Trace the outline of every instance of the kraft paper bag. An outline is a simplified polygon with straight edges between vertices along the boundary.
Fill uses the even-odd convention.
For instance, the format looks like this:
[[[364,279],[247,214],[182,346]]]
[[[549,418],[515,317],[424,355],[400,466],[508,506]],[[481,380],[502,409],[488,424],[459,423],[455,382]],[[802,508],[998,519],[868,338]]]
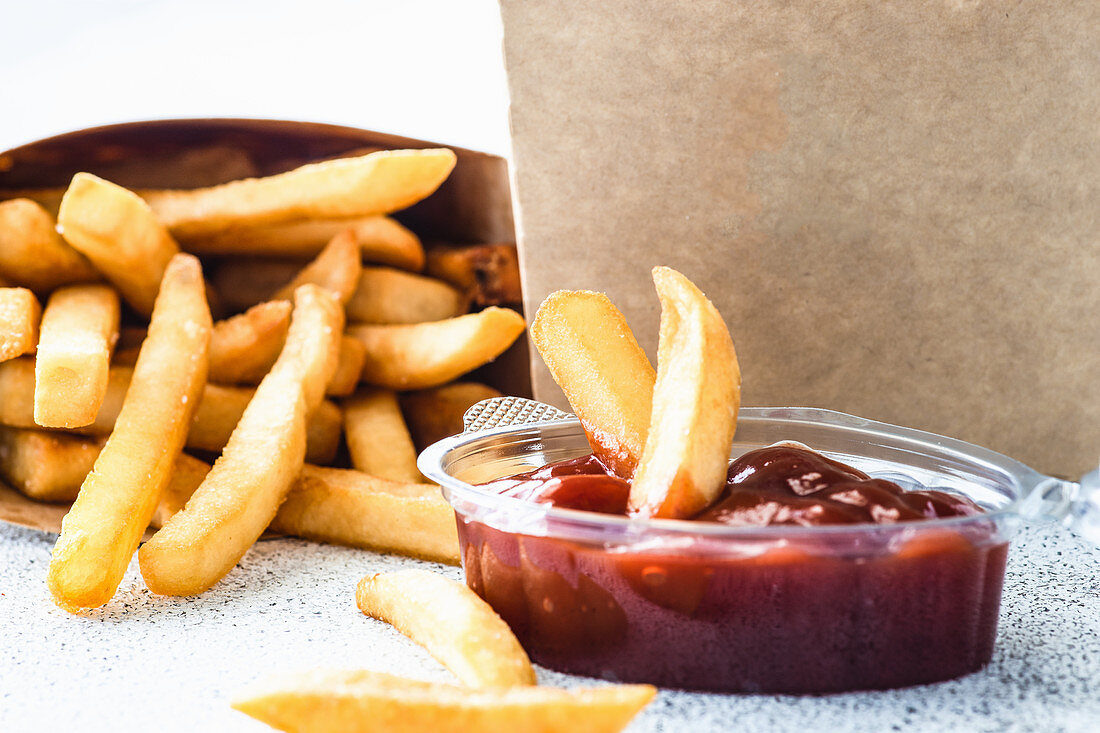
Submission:
[[[660,313],[649,268],[666,263],[694,279],[719,307],[732,331],[744,376],[743,404],[825,407],[958,437],[1007,453],[1043,471],[1075,477],[1097,465],[1100,448],[1100,54],[1096,53],[1100,3],[1084,0],[1049,4],[965,0],[865,3],[838,0],[739,2],[560,2],[503,0],[505,47],[512,106],[514,192],[529,315],[548,293],[559,288],[604,290],[623,311],[653,359]],[[536,354],[533,363],[535,397],[561,405],[565,402]]]

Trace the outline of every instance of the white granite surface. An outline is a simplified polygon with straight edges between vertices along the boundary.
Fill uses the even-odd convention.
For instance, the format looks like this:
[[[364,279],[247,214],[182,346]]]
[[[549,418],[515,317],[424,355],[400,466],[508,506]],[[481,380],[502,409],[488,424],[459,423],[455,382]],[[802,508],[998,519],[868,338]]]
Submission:
[[[270,729],[228,708],[228,699],[266,673],[319,667],[368,668],[437,681],[453,680],[421,649],[390,628],[357,612],[354,585],[363,574],[427,563],[295,540],[262,541],[224,581],[202,597],[181,600],[154,597],[144,588],[134,562],[115,599],[103,609],[84,617],[70,616],[52,605],[44,579],[55,536],[0,524],[0,731],[261,731]],[[663,691],[629,731],[942,731],[1100,731],[1100,552],[1067,532],[1045,527],[1026,529],[1011,550],[996,654],[988,669],[957,681],[895,691],[811,697],[698,694]],[[567,686],[592,682],[539,669],[540,683]],[[430,565],[458,579],[459,569]]]

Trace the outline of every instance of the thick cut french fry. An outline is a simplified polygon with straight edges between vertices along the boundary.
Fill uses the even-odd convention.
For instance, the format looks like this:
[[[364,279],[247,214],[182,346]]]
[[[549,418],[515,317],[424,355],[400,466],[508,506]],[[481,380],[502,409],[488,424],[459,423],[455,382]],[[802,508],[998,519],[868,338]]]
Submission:
[[[432,389],[402,393],[400,397],[400,403],[410,433],[418,452],[441,439],[463,432],[464,427],[463,416],[470,407],[480,401],[504,396],[500,391],[486,385],[474,382],[456,382]]]
[[[193,595],[208,589],[232,569],[272,520],[304,463],[307,416],[319,405],[336,366],[344,313],[335,293],[314,285],[303,285],[295,294],[295,305],[285,346],[276,364],[260,384],[218,460],[184,509],[172,517],[139,552],[139,563],[148,587],[156,594]]]
[[[427,254],[425,267],[427,274],[444,280],[462,289],[477,307],[522,303],[521,280],[516,245],[509,243],[496,243],[455,247],[443,245],[433,246]]]
[[[206,377],[208,340],[213,323],[207,307],[200,263],[191,255],[180,254],[170,261],[154,306],[149,329],[115,427],[65,519],[49,566],[48,583],[56,604],[69,611],[101,606],[113,596],[170,477],[175,460],[180,453]]]
[[[653,269],[653,277],[662,306],[656,385],[653,394],[652,416],[645,448],[632,483],[629,506],[641,515],[676,519],[690,517],[709,505],[724,488],[740,400],[740,370],[730,334],[719,312],[694,284],[680,273],[664,266]]]
[[[462,293],[444,282],[435,279],[385,267],[364,267],[357,288],[346,305],[349,322],[373,324],[409,324],[441,320],[458,316],[467,311],[468,300]]]
[[[657,689],[648,685],[620,685],[570,689],[531,687],[483,690],[405,679],[380,672],[358,671],[323,671],[288,676],[269,682],[233,702],[233,708],[280,730],[302,733],[460,733],[619,733],[653,699]]]
[[[436,485],[423,483],[401,483],[375,477],[353,470],[320,467],[306,463],[268,528],[273,532],[298,536],[316,541],[340,544],[456,565],[460,562],[455,515]],[[173,479],[166,490],[149,526],[159,528],[184,507],[211,467],[185,454],[178,461]]]
[[[52,293],[42,316],[40,337],[35,364],[34,421],[44,427],[67,428],[83,427],[94,422],[107,392],[111,353],[118,336],[120,305],[116,290],[106,285],[88,284],[61,287]]]
[[[354,470],[316,467],[306,464],[270,526],[273,532],[289,534],[317,541],[334,543],[456,565],[460,562],[455,514],[435,485],[422,483],[400,483],[370,476]]]
[[[412,569],[366,576],[358,584],[356,594],[357,605],[363,613],[390,624],[424,648],[465,685],[475,688],[535,685],[536,677],[526,653],[508,626],[485,601],[464,584],[426,570]]]
[[[43,295],[61,285],[97,281],[101,276],[86,258],[65,242],[57,232],[54,217],[38,204],[28,199],[14,199],[0,203],[0,273],[10,280]]]
[[[352,464],[356,470],[375,476],[401,482],[416,482],[425,480],[419,472],[416,465],[417,453],[407,428],[395,393],[389,390],[365,388],[342,402],[345,434]]]
[[[207,384],[203,390],[200,402],[196,408],[186,444],[189,449],[220,453],[256,390],[248,387]],[[0,424],[25,428],[38,427],[33,418],[35,364],[33,359],[20,358],[0,363]],[[338,450],[342,426],[342,413],[335,404],[325,401],[311,414],[307,429],[307,459],[313,462],[326,463],[332,460]],[[105,397],[94,422],[71,431],[84,435],[101,436],[110,433],[114,427],[133,373],[130,367],[111,367]]]
[[[423,268],[425,261],[424,250],[418,237],[394,219],[386,216],[368,216],[348,219],[313,219],[276,224],[237,228],[209,236],[185,239],[180,243],[188,251],[205,255],[253,255],[261,257],[314,257],[336,234],[349,229],[354,233],[363,261],[396,267],[406,270],[418,271]]]
[[[80,488],[94,464],[105,442],[105,438],[90,438],[43,430],[12,428],[0,425],[0,477],[29,498],[47,502],[71,502],[76,499]],[[209,468],[203,461],[182,453],[176,459],[171,477],[150,523],[151,527],[159,527],[158,518],[169,516],[183,506],[181,502],[177,507],[174,502],[191,495]]]
[[[88,173],[78,173],[73,178],[62,202],[58,217],[62,235],[69,244],[88,258],[93,264],[119,291],[124,300],[140,314],[150,315],[166,265],[179,250],[178,246],[145,202],[133,192]]]
[[[433,193],[450,173],[456,162],[455,153],[446,149],[380,151],[356,158],[345,158],[307,165],[285,173],[264,178],[240,180],[209,188],[181,191],[142,192],[160,219],[175,233],[184,238],[191,238],[223,231],[230,228],[293,221],[298,219],[353,217],[384,214],[405,208]]]
[[[349,327],[348,333],[361,341],[366,347],[366,358],[361,379],[369,384],[398,390],[423,389],[444,384],[494,359],[506,350],[524,330],[524,320],[517,312],[507,309],[492,307],[483,311],[436,322],[406,325],[358,325]]]
[[[587,291],[556,291],[543,301],[532,324],[531,337],[555,381],[562,389],[583,426],[595,454],[616,474],[625,478],[631,478],[643,452],[649,427],[655,371],[620,312],[604,294]]]
[[[14,488],[30,498],[48,502],[66,502],[74,500],[81,485],[92,468],[104,442],[103,438],[86,438],[39,430],[0,426],[0,477]]]
[[[39,330],[42,311],[39,302],[31,290],[19,287],[0,288],[0,363],[35,351],[39,338]]]
[[[327,394],[331,396],[347,396],[354,392],[359,381],[359,377],[362,371],[366,356],[365,346],[355,338],[346,335],[341,338],[340,345],[340,351],[337,368],[327,388]]]
[[[274,299],[290,299],[298,287],[307,284],[314,284],[327,288],[338,296],[342,304],[347,303],[355,291],[359,281],[362,267],[358,247],[352,232],[345,230],[334,237],[314,260],[299,272],[292,281],[275,292]]]
[[[284,343],[290,319],[291,306],[288,302],[278,300],[261,303],[238,315],[215,323],[211,338],[209,379],[215,382],[231,384],[258,384],[269,371],[278,357]]]

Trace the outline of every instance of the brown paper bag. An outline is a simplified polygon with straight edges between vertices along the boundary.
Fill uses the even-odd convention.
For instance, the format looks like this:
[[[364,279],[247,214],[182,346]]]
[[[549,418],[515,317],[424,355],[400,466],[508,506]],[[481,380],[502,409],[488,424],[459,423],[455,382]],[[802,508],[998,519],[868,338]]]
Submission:
[[[659,314],[648,271],[657,263],[676,267],[700,284],[727,318],[740,354],[746,404],[822,406],[950,435],[1001,450],[1045,471],[1074,476],[1097,465],[1100,448],[1100,58],[1095,52],[1100,3],[1074,0],[1054,5],[972,0],[913,3],[852,3],[842,0],[557,3],[550,0],[504,0],[505,48],[511,91],[515,189],[529,314],[547,293],[558,288],[604,289],[627,316],[643,345],[654,355]],[[561,404],[562,400],[537,357],[533,365],[536,397]]]

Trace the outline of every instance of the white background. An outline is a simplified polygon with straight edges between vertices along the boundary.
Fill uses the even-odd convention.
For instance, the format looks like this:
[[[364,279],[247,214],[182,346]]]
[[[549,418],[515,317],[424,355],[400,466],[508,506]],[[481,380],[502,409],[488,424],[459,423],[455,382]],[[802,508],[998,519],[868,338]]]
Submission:
[[[344,124],[507,155],[508,151],[507,94],[501,50],[500,18],[496,0],[393,0],[389,2],[357,2],[353,0],[186,0],[0,0],[0,150],[69,130],[113,122],[166,117],[238,116],[295,119]]]

